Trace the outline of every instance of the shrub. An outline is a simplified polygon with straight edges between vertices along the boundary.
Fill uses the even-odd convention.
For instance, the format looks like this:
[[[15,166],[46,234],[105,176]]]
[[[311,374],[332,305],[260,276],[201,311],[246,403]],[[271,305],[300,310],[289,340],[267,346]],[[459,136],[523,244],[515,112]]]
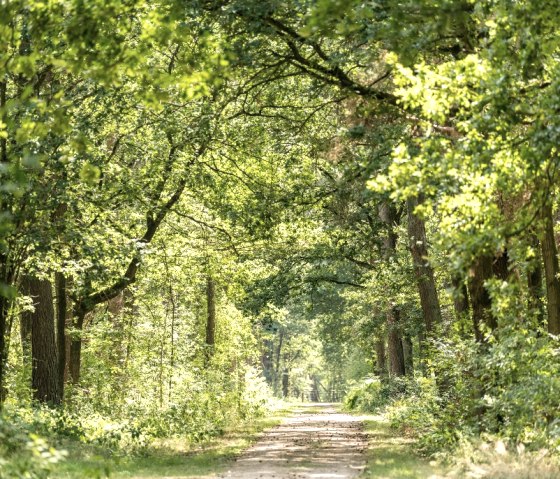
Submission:
[[[378,412],[387,405],[410,394],[416,389],[415,381],[408,378],[388,378],[383,380],[377,377],[369,377],[350,388],[343,401],[344,405],[346,409],[368,412]]]
[[[59,451],[49,446],[45,440],[34,434],[29,433],[24,424],[15,421],[5,416],[0,416],[0,479],[42,479],[47,477],[53,465],[61,460],[65,455],[64,451]]]
[[[454,475],[460,477],[470,477],[478,479],[560,479],[560,471],[558,460],[553,457],[545,450],[534,452],[527,452],[523,446],[519,445],[514,449],[508,448],[502,440],[494,440],[475,443],[464,443],[457,451]]]

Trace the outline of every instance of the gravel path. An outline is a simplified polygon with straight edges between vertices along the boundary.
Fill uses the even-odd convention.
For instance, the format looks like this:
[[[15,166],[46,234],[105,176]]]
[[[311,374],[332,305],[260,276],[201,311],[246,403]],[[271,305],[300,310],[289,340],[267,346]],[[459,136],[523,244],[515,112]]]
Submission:
[[[218,478],[253,479],[269,478],[280,479],[312,478],[317,479],[344,479],[357,477],[365,466],[365,451],[367,447],[367,435],[363,432],[360,418],[346,414],[339,413],[332,404],[316,404],[309,406],[303,406],[292,416],[284,420],[281,425],[264,433],[258,442],[237,459],[227,472],[220,474]]]

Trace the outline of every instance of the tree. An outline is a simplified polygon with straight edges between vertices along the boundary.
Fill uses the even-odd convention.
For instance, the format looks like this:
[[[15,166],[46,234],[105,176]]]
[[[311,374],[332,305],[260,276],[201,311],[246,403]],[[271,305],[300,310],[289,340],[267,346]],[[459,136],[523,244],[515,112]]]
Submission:
[[[32,298],[33,311],[22,313],[28,318],[23,318],[23,322],[30,318],[31,324],[32,377],[33,396],[35,400],[57,406],[62,400],[62,392],[59,374],[57,343],[55,335],[55,315],[53,301],[52,285],[49,279],[39,279],[33,276],[26,276],[22,277],[22,292]]]

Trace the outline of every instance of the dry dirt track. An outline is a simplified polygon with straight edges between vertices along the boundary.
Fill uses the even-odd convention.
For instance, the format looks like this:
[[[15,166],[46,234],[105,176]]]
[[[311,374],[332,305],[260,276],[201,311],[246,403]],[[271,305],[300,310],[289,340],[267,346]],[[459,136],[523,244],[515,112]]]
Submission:
[[[243,454],[228,470],[216,477],[223,478],[246,479],[260,479],[264,478],[285,479],[307,478],[322,479],[344,479],[357,477],[366,465],[364,452],[367,447],[367,436],[362,430],[360,419],[350,415],[339,413],[331,404],[316,404],[302,407],[294,415],[284,420],[281,425],[264,433],[257,443]]]

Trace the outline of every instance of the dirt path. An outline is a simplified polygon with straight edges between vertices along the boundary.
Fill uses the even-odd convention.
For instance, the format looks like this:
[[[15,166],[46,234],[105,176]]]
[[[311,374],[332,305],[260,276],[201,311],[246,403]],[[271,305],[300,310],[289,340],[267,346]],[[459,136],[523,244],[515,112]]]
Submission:
[[[318,404],[299,408],[294,415],[284,420],[281,425],[264,433],[258,442],[248,450],[232,465],[228,471],[217,476],[221,478],[250,479],[264,478],[285,479],[307,478],[322,479],[344,479],[356,477],[365,467],[365,451],[367,447],[367,435],[363,432],[360,419],[350,415],[337,412],[334,406],[329,404]]]

